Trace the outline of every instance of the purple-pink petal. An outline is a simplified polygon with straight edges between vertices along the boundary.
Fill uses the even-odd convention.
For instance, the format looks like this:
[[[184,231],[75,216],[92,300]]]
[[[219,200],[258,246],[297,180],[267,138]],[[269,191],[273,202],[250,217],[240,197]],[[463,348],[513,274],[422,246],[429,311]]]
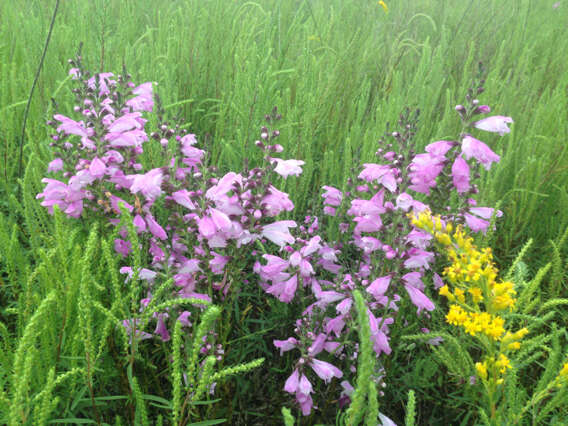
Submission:
[[[455,160],[452,166],[451,171],[454,186],[459,194],[466,192],[470,189],[470,169],[468,163],[459,155]]]
[[[327,384],[333,377],[340,378],[344,375],[338,368],[327,362],[316,359],[312,359],[310,365],[315,373]]]
[[[513,123],[513,119],[511,117],[501,116],[491,116],[493,117],[488,117],[473,123],[473,127],[487,131],[497,133],[502,136],[506,133],[511,132],[507,124]]]

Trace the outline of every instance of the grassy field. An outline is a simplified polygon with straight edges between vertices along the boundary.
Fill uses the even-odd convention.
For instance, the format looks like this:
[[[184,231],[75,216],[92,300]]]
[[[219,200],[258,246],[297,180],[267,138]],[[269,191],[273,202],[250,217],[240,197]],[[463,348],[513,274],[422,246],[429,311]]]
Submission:
[[[178,108],[193,130],[211,147],[212,162],[226,168],[240,166],[244,157],[255,157],[252,145],[263,116],[277,105],[284,118],[280,128],[287,152],[307,162],[299,190],[293,192],[295,201],[305,208],[308,195],[323,182],[339,185],[352,157],[370,160],[387,121],[393,122],[405,105],[422,109],[418,141],[423,144],[453,136],[458,130],[453,107],[461,101],[474,76],[477,61],[482,61],[489,71],[485,96],[500,113],[514,118],[513,134],[505,142],[496,138],[489,142],[503,158],[497,176],[485,184],[484,196],[489,206],[501,200],[507,219],[501,226],[498,248],[502,256],[511,256],[529,237],[535,238],[540,249],[557,236],[568,223],[567,75],[565,68],[567,7],[536,1],[466,1],[451,5],[442,1],[400,1],[391,5],[388,14],[374,1],[268,1],[252,2],[230,1],[133,1],[69,1],[61,5],[44,66],[32,102],[26,131],[25,164],[37,159],[45,163],[46,122],[51,110],[50,99],[54,97],[63,108],[70,104],[66,89],[67,63],[83,41],[83,56],[93,70],[121,70],[124,64],[135,79],[158,82],[158,91],[166,107]],[[21,9],[9,1],[2,4],[0,91],[3,183],[14,184],[18,165],[11,160],[17,150],[24,108],[41,55],[54,4],[43,1],[20,1]]]
[[[43,49],[56,1],[52,0],[6,0],[0,3],[0,233],[6,245],[1,252],[0,321],[6,350],[15,350],[27,323],[47,292],[32,275],[35,265],[48,258],[40,252],[46,239],[30,231],[30,223],[42,223],[37,228],[61,242],[71,227],[66,223],[57,227],[33,198],[42,188],[41,179],[51,158],[47,121],[55,111],[72,115],[73,99],[68,61],[82,44],[82,60],[92,71],[121,73],[124,66],[136,82],[153,81],[166,111],[183,117],[203,148],[210,152],[210,163],[225,171],[239,169],[245,160],[258,165],[263,155],[253,146],[265,117],[276,105],[283,118],[278,124],[286,156],[306,161],[301,178],[281,180],[279,188],[291,194],[300,221],[304,213],[318,204],[322,184],[342,188],[353,167],[373,160],[378,141],[406,106],[421,109],[417,138],[419,149],[434,141],[457,138],[461,127],[455,111],[476,76],[478,61],[483,63],[488,72],[481,99],[497,113],[515,119],[508,137],[488,136],[485,141],[502,159],[481,181],[481,205],[498,206],[505,213],[490,241],[498,264],[506,269],[531,237],[535,243],[523,259],[531,275],[550,260],[551,240],[557,247],[568,222],[568,3],[536,0],[387,0],[388,12],[375,1],[367,0],[166,0],[61,0],[43,67],[31,100],[24,141],[20,140],[24,112]],[[278,424],[280,406],[286,402],[285,396],[252,400],[235,394],[231,408],[221,414],[243,424],[256,424],[262,416],[270,416],[268,424]],[[272,389],[265,383],[267,370],[256,374],[251,382],[239,379],[240,392],[252,392],[256,386],[268,393],[282,385],[288,371],[276,365],[270,372],[276,379]],[[52,268],[65,268],[70,283],[82,260],[72,257],[72,248],[59,247],[57,256],[70,255],[70,264],[61,259]],[[426,408],[423,399],[421,424],[442,420],[443,404]],[[65,416],[88,412],[83,395],[65,402]],[[394,394],[394,419],[403,420],[406,394]],[[249,360],[260,340],[256,340],[232,358],[235,363]],[[19,144],[23,143],[24,174],[18,176]],[[567,297],[565,275],[561,275],[559,289],[554,296]],[[10,376],[0,373],[4,399]],[[284,319],[289,308],[269,306]],[[418,380],[417,370],[400,381]],[[262,355],[268,357],[272,349],[265,341]],[[3,366],[17,362],[4,353]],[[27,302],[26,315],[13,316]],[[27,291],[26,302],[17,299]]]

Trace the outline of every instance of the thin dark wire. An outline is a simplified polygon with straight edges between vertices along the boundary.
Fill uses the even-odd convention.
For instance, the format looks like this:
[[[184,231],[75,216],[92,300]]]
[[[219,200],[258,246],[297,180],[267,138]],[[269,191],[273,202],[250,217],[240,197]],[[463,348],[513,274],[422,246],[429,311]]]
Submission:
[[[56,0],[56,3],[51,21],[49,30],[44,47],[39,65],[32,85],[26,106],[25,110],[20,141],[18,167],[18,177],[21,178],[22,170],[23,149],[25,134],[25,130],[33,93],[39,77],[44,61],[54,25],[60,1]]]

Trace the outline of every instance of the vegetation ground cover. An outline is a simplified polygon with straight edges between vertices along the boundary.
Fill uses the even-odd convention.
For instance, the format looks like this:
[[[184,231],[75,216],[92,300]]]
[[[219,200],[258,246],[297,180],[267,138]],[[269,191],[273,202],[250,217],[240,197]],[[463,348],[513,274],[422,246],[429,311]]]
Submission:
[[[50,216],[34,197],[45,188],[41,182],[53,157],[49,145],[52,129],[44,123],[55,113],[73,115],[74,98],[68,61],[82,44],[83,63],[95,72],[127,70],[137,84],[152,80],[166,115],[182,117],[219,173],[241,169],[245,160],[253,166],[261,165],[264,153],[254,145],[268,113],[278,106],[278,141],[287,157],[304,161],[301,177],[274,181],[280,190],[288,193],[296,208],[280,218],[302,222],[307,213],[320,214],[322,185],[347,190],[347,179],[359,173],[358,165],[375,161],[378,140],[393,129],[406,107],[421,109],[415,139],[417,153],[433,141],[455,139],[462,127],[455,110],[476,79],[480,60],[487,70],[482,97],[497,113],[515,118],[511,133],[503,138],[490,133],[484,140],[502,159],[490,172],[480,169],[478,203],[503,210],[496,229],[478,242],[492,247],[497,265],[516,283],[519,303],[515,324],[535,321],[533,339],[515,365],[518,372],[534,363],[539,366],[520,379],[527,390],[536,384],[534,397],[524,394],[506,406],[510,413],[527,398],[533,421],[563,421],[547,396],[566,354],[566,229],[568,225],[568,104],[566,71],[568,4],[525,0],[444,2],[439,0],[387,2],[387,9],[376,2],[314,1],[124,1],[61,2],[47,54],[32,100],[24,140],[20,139],[23,114],[56,2],[28,1],[1,3],[0,90],[2,287],[2,403],[11,421],[29,412],[28,421],[71,419],[98,422],[155,422],[159,416],[167,423],[176,407],[168,356],[182,357],[162,341],[141,346],[142,359],[113,338],[109,317],[86,313],[96,305],[108,309],[110,286],[120,295],[118,268],[124,265],[113,258],[109,231],[101,220],[96,225]],[[223,419],[234,424],[279,424],[281,406],[293,407],[296,421],[336,423],[337,405],[331,394],[339,384],[331,381],[329,395],[312,417],[303,418],[283,388],[296,358],[281,356],[272,341],[288,338],[301,306],[284,305],[254,286],[224,304],[220,330],[227,348],[226,366],[242,365],[264,357],[264,365],[221,383],[216,403],[205,402],[192,408],[193,420]],[[481,396],[461,382],[468,374],[466,351],[460,352],[464,365],[448,366],[439,350],[436,357],[401,327],[391,332],[392,355],[383,361],[388,380],[378,399],[381,411],[397,422],[411,422],[407,402],[412,389],[418,424],[484,422],[477,409]],[[430,328],[451,337],[444,310],[434,310]],[[161,165],[160,151],[149,150],[141,161],[147,170]],[[19,177],[18,150],[24,142],[24,175]],[[473,344],[470,361],[480,354],[481,348]],[[518,254],[530,239],[532,243],[519,261]],[[76,247],[86,247],[92,262]],[[182,338],[171,329],[174,342]],[[24,379],[15,384],[16,373]]]

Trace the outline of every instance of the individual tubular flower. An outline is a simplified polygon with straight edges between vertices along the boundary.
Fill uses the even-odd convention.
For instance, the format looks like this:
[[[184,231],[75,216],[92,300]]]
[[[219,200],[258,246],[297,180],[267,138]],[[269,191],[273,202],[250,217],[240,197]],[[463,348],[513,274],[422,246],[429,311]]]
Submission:
[[[476,139],[469,135],[466,135],[462,141],[462,152],[464,156],[467,160],[474,158],[481,164],[483,165],[486,170],[490,170],[492,162],[499,162],[500,157],[496,154],[484,143]]]
[[[498,133],[501,137],[505,134],[511,132],[507,124],[513,123],[513,119],[511,117],[501,116],[492,116],[480,120],[473,123],[473,126],[479,129],[491,132]]]
[[[274,171],[286,179],[289,175],[299,176],[302,172],[301,166],[305,164],[305,162],[300,160],[291,159],[285,160],[278,158],[272,158],[271,162],[276,164]]]

